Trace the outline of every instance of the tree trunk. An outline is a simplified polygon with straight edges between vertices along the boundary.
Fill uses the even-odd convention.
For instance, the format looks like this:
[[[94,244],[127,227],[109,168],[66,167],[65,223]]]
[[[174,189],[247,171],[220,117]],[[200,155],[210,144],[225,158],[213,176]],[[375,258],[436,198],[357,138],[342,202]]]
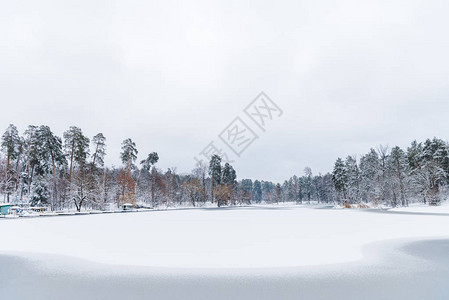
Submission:
[[[7,158],[7,162],[5,172],[5,181],[9,186],[8,179],[8,174],[10,163],[10,155],[8,152]],[[5,187],[7,188],[7,194],[6,192],[7,199],[7,203],[9,203],[9,187]]]
[[[74,150],[74,143],[75,143],[73,139],[72,145],[71,156],[70,165],[69,178],[69,182],[71,182],[72,174],[73,166]]]
[[[34,165],[31,169],[30,176],[28,180],[28,196],[30,196],[31,192],[31,185],[34,175]]]
[[[93,156],[93,158],[90,170],[90,177],[93,178],[93,171],[95,167],[96,160],[98,152],[98,144],[97,144],[95,152]]]
[[[52,162],[53,173],[54,185],[53,200],[54,203],[56,199],[57,189],[57,185],[56,170],[54,157],[53,152],[50,152],[50,154]]]
[[[212,199],[211,200],[213,204],[215,202],[214,197],[214,172],[212,172],[211,183],[211,197]]]
[[[137,196],[137,190],[139,183],[142,171],[142,167],[141,169],[140,167],[138,175],[136,182],[135,189],[135,193]]]
[[[30,163],[31,159],[30,157],[31,155],[31,147],[28,147],[27,158],[27,167],[28,179],[30,178],[30,174],[31,170],[30,171],[31,165],[31,161]]]
[[[104,168],[103,181],[103,200],[106,204],[107,199],[106,198],[106,168]]]

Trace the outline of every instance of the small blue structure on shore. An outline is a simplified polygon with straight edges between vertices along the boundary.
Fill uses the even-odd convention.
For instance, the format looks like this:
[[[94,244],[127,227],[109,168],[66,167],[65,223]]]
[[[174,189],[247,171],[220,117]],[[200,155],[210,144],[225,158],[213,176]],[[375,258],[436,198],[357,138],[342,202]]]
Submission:
[[[11,204],[0,204],[0,215],[5,215],[9,214],[11,206]]]

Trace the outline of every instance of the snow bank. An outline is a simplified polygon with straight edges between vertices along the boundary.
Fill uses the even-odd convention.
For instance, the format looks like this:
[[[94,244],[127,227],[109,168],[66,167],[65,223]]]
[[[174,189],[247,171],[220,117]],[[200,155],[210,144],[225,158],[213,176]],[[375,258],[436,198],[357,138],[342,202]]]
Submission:
[[[442,202],[440,206],[428,206],[430,205],[420,203],[412,204],[408,207],[402,207],[398,208],[390,209],[390,211],[403,212],[418,213],[422,213],[443,214],[449,214],[449,201],[444,201],[446,202]]]

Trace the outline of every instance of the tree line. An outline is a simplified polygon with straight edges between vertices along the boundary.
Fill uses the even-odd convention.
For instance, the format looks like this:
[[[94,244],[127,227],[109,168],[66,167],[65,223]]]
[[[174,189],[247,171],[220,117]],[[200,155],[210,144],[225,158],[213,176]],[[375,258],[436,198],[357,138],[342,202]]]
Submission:
[[[411,203],[419,202],[431,205],[439,205],[447,195],[447,189],[449,181],[449,144],[441,139],[435,138],[421,142],[413,141],[406,150],[396,147],[379,146],[375,149],[373,148],[366,154],[359,157],[355,155],[348,155],[346,159],[338,158],[335,163],[333,171],[323,175],[313,176],[310,168],[306,167],[302,177],[293,176],[280,187],[281,201],[294,201],[298,203],[309,202],[328,203],[351,206],[356,205],[362,207],[384,205],[391,207],[407,206]]]
[[[178,174],[175,167],[164,171],[156,167],[160,157],[157,152],[149,152],[144,160],[137,162],[138,152],[136,144],[129,137],[122,142],[120,156],[122,165],[118,167],[105,166],[104,159],[106,155],[106,138],[101,132],[89,139],[79,127],[73,126],[64,132],[62,138],[54,134],[48,126],[30,126],[20,135],[16,127],[11,124],[2,135],[0,165],[0,191],[4,202],[22,203],[27,201],[33,206],[50,206],[52,210],[75,209],[107,209],[112,205],[128,203],[143,207],[176,206],[200,206],[214,202],[217,206],[256,203],[276,203],[280,202],[346,204],[368,204],[396,206],[406,206],[411,202],[419,201],[434,205],[439,204],[449,182],[449,160],[448,143],[436,138],[420,143],[414,141],[408,149],[379,147],[360,157],[350,155],[345,159],[338,158],[331,173],[315,175],[307,166],[301,176],[293,176],[281,184],[268,181],[245,179],[238,181],[236,171],[228,162],[223,164],[220,156],[214,154],[208,162],[199,162],[189,174]]]
[[[379,146],[377,150],[371,149],[369,153],[361,157],[358,162],[356,156],[348,156],[344,161],[340,158],[336,161],[332,175],[335,187],[337,199],[346,201],[350,203],[368,203],[385,204],[391,206],[408,206],[410,202],[421,202],[436,205],[440,204],[446,193],[446,188],[449,182],[449,160],[448,143],[438,138],[433,138],[420,143],[413,141],[406,151],[397,146],[390,150],[386,147]]]
[[[220,156],[213,156],[209,166],[201,162],[190,174],[177,174],[175,167],[163,171],[156,167],[159,157],[158,152],[151,152],[142,160],[137,163],[138,151],[135,142],[128,138],[122,142],[120,156],[122,165],[118,167],[107,167],[104,163],[106,152],[106,138],[101,132],[90,138],[85,135],[79,127],[73,126],[64,132],[62,138],[54,134],[49,127],[44,125],[38,126],[30,125],[21,136],[16,127],[11,123],[2,136],[0,164],[0,192],[3,197],[3,202],[14,203],[28,203],[32,206],[50,206],[52,210],[75,209],[79,211],[83,209],[108,209],[111,204],[118,205],[126,203],[149,207],[187,205],[204,205],[207,201],[223,205],[241,203],[243,198],[238,197],[237,190],[236,172],[230,164],[222,164]]]

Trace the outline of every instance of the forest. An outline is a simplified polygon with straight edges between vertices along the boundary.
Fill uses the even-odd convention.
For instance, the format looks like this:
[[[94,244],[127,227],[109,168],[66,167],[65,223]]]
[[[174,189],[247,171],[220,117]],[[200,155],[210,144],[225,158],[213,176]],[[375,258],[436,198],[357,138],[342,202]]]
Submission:
[[[214,154],[208,163],[199,162],[189,174],[178,174],[175,169],[162,170],[158,168],[159,154],[155,152],[147,153],[145,160],[137,161],[138,149],[130,137],[122,141],[120,157],[122,165],[118,167],[105,166],[104,159],[106,155],[106,138],[101,132],[90,138],[84,135],[80,128],[73,126],[64,132],[62,138],[54,134],[48,126],[29,126],[21,135],[12,123],[1,136],[0,185],[1,201],[8,203],[27,204],[34,206],[47,206],[54,210],[103,210],[129,203],[137,207],[154,207],[201,206],[212,203],[219,206],[258,203],[294,202],[298,203],[327,203],[333,205],[367,207],[383,205],[388,207],[407,206],[415,201],[437,206],[445,198],[449,176],[449,161],[448,142],[435,138],[421,142],[413,141],[405,151],[399,147],[378,146],[360,157],[354,155],[337,159],[331,173],[314,175],[311,168],[306,167],[299,176],[293,175],[282,183],[247,179],[237,180],[237,175],[232,165],[222,162],[220,156]]]

